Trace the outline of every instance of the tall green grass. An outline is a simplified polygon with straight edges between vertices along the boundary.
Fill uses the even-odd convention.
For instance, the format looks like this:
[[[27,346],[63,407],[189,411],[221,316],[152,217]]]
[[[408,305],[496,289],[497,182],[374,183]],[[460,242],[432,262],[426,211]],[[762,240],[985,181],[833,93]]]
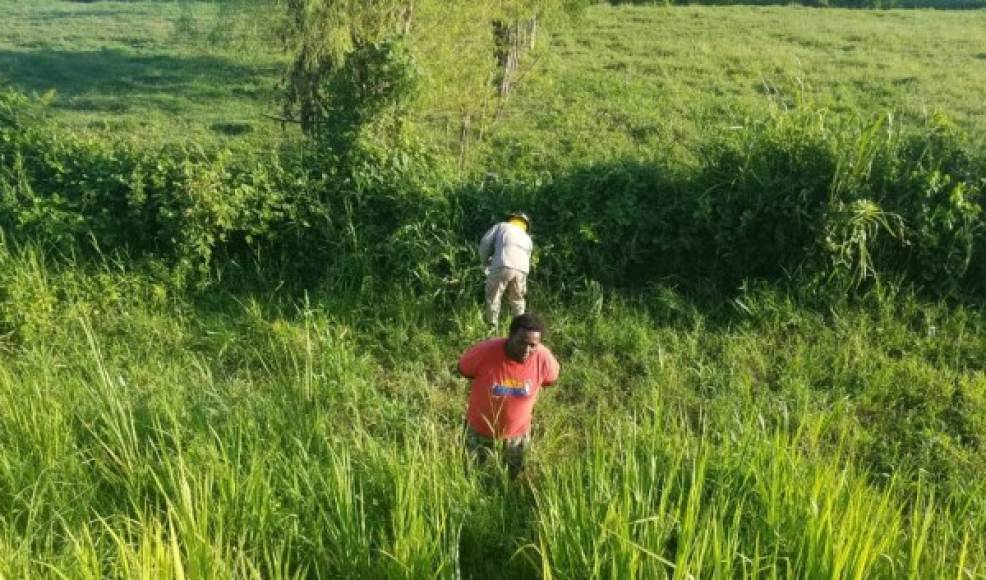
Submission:
[[[549,115],[525,118],[504,109],[502,131],[477,155],[493,172],[481,178],[449,167],[428,147],[358,149],[343,157],[298,147],[253,152],[133,143],[133,138],[63,132],[20,93],[0,97],[0,577],[131,578],[905,577],[981,577],[986,559],[986,491],[978,480],[986,465],[986,335],[980,306],[983,153],[943,116],[885,115],[892,94],[856,101],[868,88],[811,96],[813,83],[784,84],[779,58],[827,58],[829,46],[862,47],[880,17],[921,35],[965,28],[941,14],[933,26],[909,13],[818,13],[809,27],[783,32],[735,25],[749,10],[590,10],[598,35],[553,37],[571,69],[545,56],[551,74],[533,76],[509,106],[534,102]],[[563,381],[540,399],[530,466],[521,482],[466,462],[461,439],[467,384],[455,375],[455,357],[487,332],[480,316],[474,237],[502,211],[519,207],[533,211],[538,249],[530,303],[550,320],[549,343],[563,363]],[[143,37],[164,53],[169,33],[202,39],[200,15],[214,4],[137,3],[16,5],[11,37],[23,44],[43,33],[34,9],[75,21],[73,43],[86,35],[79,18],[114,22],[113,39],[135,18],[147,23],[124,54],[106,57],[126,68],[141,64]],[[705,40],[686,44],[702,57],[691,61],[645,34],[661,21],[687,36],[721,34],[725,25],[796,47],[747,71],[743,51],[722,45],[733,75],[720,92],[739,90],[753,73],[766,95],[734,109],[694,96],[722,77]],[[214,72],[219,64],[173,55],[156,65],[180,65],[177,76]],[[26,88],[44,88],[17,66],[20,48],[0,58]],[[786,8],[756,12],[767,22],[802,13]],[[656,93],[646,91],[636,69],[663,79]],[[192,82],[173,98],[198,100],[202,86]],[[613,64],[596,60],[602,44],[622,54]],[[104,61],[90,54],[63,58],[70,66]],[[975,42],[964,38],[958,63],[967,63]],[[203,114],[189,103],[173,102],[173,111]],[[634,40],[647,51],[621,49]]]
[[[592,286],[564,298],[539,294],[534,302],[553,324],[547,340],[564,363],[564,380],[540,402],[533,459],[523,482],[510,482],[503,471],[468,468],[460,440],[466,385],[452,373],[456,354],[484,333],[477,306],[466,298],[447,309],[402,293],[383,295],[358,307],[331,293],[253,295],[216,288],[207,296],[158,298],[152,278],[118,267],[50,262],[39,249],[5,247],[2,254],[4,354],[0,362],[0,572],[9,577],[586,577],[766,577],[978,576],[984,560],[983,490],[976,483],[984,458],[976,436],[985,417],[979,314],[887,291],[815,312],[797,292],[751,287],[730,303],[700,303],[668,286],[634,299]],[[920,369],[928,384],[903,382]],[[941,400],[941,384],[956,390]]]

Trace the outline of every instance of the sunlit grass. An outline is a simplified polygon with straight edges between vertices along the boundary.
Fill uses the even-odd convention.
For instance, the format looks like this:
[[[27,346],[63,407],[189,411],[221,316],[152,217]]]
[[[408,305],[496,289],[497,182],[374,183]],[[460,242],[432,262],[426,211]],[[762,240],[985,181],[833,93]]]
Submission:
[[[931,301],[888,279],[849,299],[806,280],[788,286],[749,282],[720,291],[657,278],[630,294],[579,279],[545,287],[550,254],[532,279],[531,307],[545,314],[564,378],[538,404],[534,447],[525,477],[511,483],[501,470],[470,467],[460,442],[467,385],[454,371],[457,354],[486,335],[475,296],[465,290],[425,295],[375,279],[368,259],[308,287],[232,260],[215,265],[207,286],[180,286],[149,254],[138,260],[96,250],[83,260],[0,238],[0,578],[662,578],[756,578],[983,577],[986,560],[986,452],[986,320],[977,304]],[[889,123],[921,123],[926,111],[941,107],[974,133],[982,125],[983,15],[977,12],[807,10],[803,8],[610,8],[592,7],[577,29],[556,31],[489,141],[493,170],[522,174],[624,158],[668,156],[689,166],[708,134],[802,100],[846,115],[882,115]],[[282,57],[249,17],[200,2],[1,2],[6,32],[0,40],[0,79],[31,91],[55,89],[56,117],[63,125],[149,142],[179,140],[269,147],[277,131],[265,120]],[[860,279],[875,274],[859,256]]]
[[[270,296],[263,300],[223,290],[208,300],[149,300],[154,282],[123,269],[48,264],[34,248],[3,253],[5,353],[0,361],[0,572],[9,577],[350,577],[770,577],[977,576],[984,559],[983,491],[968,479],[982,467],[982,455],[975,443],[947,439],[956,424],[982,421],[983,381],[979,314],[883,292],[858,305],[837,304],[826,314],[801,305],[796,294],[765,287],[746,291],[733,305],[698,306],[670,287],[634,300],[597,289],[535,301],[553,325],[547,340],[564,364],[563,382],[542,397],[530,470],[520,483],[510,483],[502,472],[466,469],[460,437],[466,386],[450,370],[458,352],[483,334],[477,306],[463,301],[438,318],[436,310],[398,291],[355,312],[327,290],[298,298]],[[936,403],[936,394],[891,382],[915,369],[961,390],[960,399]],[[910,433],[920,415],[943,423]],[[897,396],[911,398],[915,406],[895,409]]]
[[[979,32],[986,24],[986,11],[878,10],[814,9],[803,7],[629,7],[593,6],[581,20],[549,32],[540,51],[530,59],[518,92],[507,102],[488,137],[497,172],[519,163],[534,169],[657,152],[687,161],[695,156],[707,130],[741,125],[772,107],[788,107],[804,99],[842,114],[881,115],[894,110],[898,122],[919,123],[939,109],[954,118],[973,135],[983,134],[983,103],[975,97],[986,80],[986,40]],[[196,2],[3,2],[6,32],[0,40],[0,81],[31,91],[57,91],[58,118],[71,128],[140,134],[143,141],[187,140],[256,144],[295,136],[295,126],[282,127],[263,115],[279,113],[275,89],[287,59],[271,30],[278,8],[248,3]],[[457,149],[458,121],[443,111],[421,111],[420,123],[442,144]]]

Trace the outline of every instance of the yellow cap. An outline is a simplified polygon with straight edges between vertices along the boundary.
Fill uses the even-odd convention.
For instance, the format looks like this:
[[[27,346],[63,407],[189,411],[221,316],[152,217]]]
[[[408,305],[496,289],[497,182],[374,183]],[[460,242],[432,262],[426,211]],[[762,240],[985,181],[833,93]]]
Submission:
[[[528,227],[526,221],[520,218],[512,218],[507,222],[520,228],[526,232]]]

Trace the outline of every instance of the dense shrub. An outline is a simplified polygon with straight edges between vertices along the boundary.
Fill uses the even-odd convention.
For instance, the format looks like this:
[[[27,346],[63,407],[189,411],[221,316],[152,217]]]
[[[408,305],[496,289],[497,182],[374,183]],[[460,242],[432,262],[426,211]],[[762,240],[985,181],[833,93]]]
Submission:
[[[695,266],[709,264],[714,258],[714,244],[709,243],[713,235],[708,198],[691,189],[689,183],[670,168],[663,165],[626,162],[604,167],[590,167],[553,181],[537,193],[532,205],[541,224],[536,231],[544,239],[543,274],[558,282],[566,282],[584,276],[611,284],[623,284],[643,282],[668,273],[702,277],[708,273]]]
[[[949,293],[973,281],[967,274],[981,231],[979,196],[983,186],[983,164],[970,155],[961,135],[943,119],[934,119],[928,126],[906,130],[888,127],[886,123],[842,119],[823,112],[791,112],[778,115],[710,138],[701,155],[703,164],[687,171],[657,162],[628,162],[587,168],[551,181],[532,195],[503,196],[501,209],[521,203],[539,215],[543,252],[542,274],[560,282],[580,275],[617,285],[640,283],[668,274],[734,284],[745,278],[771,278],[798,271],[819,274],[855,287],[882,272],[904,277]]]
[[[252,246],[277,240],[276,224],[290,222],[303,207],[298,204],[288,183],[292,178],[274,154],[234,159],[228,151],[211,154],[192,149],[148,150],[129,143],[105,141],[94,137],[55,133],[36,115],[14,114],[18,104],[27,107],[21,98],[9,94],[0,98],[0,110],[9,111],[0,120],[0,224],[8,231],[65,250],[92,244],[103,250],[125,248],[135,254],[163,255],[183,271],[207,269],[217,252],[222,253],[238,245]]]
[[[924,132],[908,134],[901,142],[894,160],[890,159],[896,179],[884,194],[886,206],[904,217],[909,235],[908,271],[919,281],[955,289],[966,277],[977,244],[982,242],[981,195],[986,184],[983,163],[969,154],[960,131],[946,119],[938,117]]]
[[[359,143],[341,153],[331,151],[310,157],[276,151],[257,153],[221,151],[208,153],[193,148],[148,150],[130,143],[51,132],[39,105],[11,92],[0,97],[0,226],[9,233],[65,251],[89,246],[105,252],[125,248],[131,256],[153,255],[171,261],[179,278],[207,273],[215,261],[251,257],[289,264],[294,273],[314,269],[360,283],[375,276],[403,280],[416,277],[434,288],[433,272],[451,270],[448,251],[432,252],[431,247],[444,247],[458,230],[447,221],[450,210],[443,188],[425,154],[409,142],[405,148],[372,147],[372,143]]]
[[[674,167],[664,162],[632,160],[583,169],[536,184],[493,179],[459,184],[411,135],[380,141],[364,135],[342,149],[322,146],[300,153],[206,153],[192,148],[149,150],[131,144],[52,131],[34,104],[10,92],[0,99],[0,221],[5,231],[68,250],[87,246],[166,258],[180,274],[206,273],[217,263],[246,258],[283,267],[282,276],[329,276],[334,282],[351,286],[411,284],[423,292],[441,294],[468,292],[479,283],[473,247],[483,229],[509,209],[523,208],[534,215],[539,277],[552,286],[586,278],[617,286],[634,285],[671,275],[732,285],[746,278],[772,278],[799,271],[856,287],[883,272],[946,293],[973,286],[968,271],[982,242],[980,197],[986,173],[982,161],[971,155],[961,133],[942,118],[906,131],[879,121],[869,123],[814,111],[787,111],[708,138],[698,167]]]
[[[830,188],[839,164],[841,134],[838,127],[830,126],[828,117],[820,114],[807,114],[799,117],[782,116],[749,126],[710,143],[704,155],[709,161],[695,179],[695,187],[709,196],[710,214],[717,261],[715,268],[731,278],[775,275],[784,270],[797,268],[813,249],[820,218],[829,200]]]

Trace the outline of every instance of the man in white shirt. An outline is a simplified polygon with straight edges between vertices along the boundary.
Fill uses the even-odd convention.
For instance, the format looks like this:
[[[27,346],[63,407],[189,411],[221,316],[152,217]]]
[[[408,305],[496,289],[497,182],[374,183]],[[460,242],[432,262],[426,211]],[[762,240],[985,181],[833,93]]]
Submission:
[[[530,259],[533,249],[533,242],[528,232],[531,227],[531,220],[525,213],[515,212],[507,215],[506,220],[495,225],[486,232],[480,242],[479,249],[480,259],[487,277],[485,293],[484,318],[495,330],[498,326],[501,300],[505,292],[513,316],[524,314],[526,308],[525,299],[528,275],[530,270]]]

